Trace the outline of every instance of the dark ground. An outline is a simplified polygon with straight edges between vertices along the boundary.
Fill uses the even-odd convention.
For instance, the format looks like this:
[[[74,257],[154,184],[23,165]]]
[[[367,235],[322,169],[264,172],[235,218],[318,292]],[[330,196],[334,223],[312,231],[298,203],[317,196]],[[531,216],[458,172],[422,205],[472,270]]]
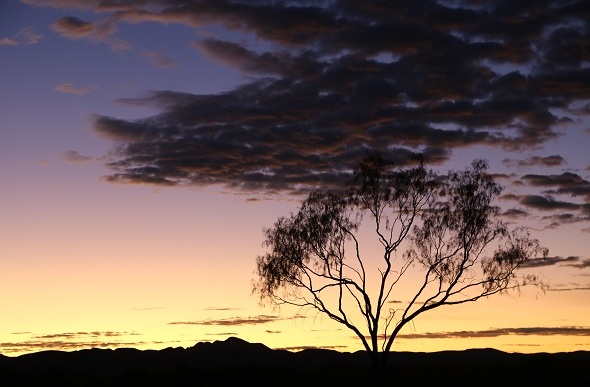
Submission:
[[[170,348],[158,351],[129,349],[94,349],[71,352],[47,351],[14,357],[0,356],[0,386],[306,386],[364,386],[373,384],[373,375],[366,352],[344,353],[327,350],[307,350],[296,353],[271,349],[261,344],[250,344],[235,337],[222,342],[200,343],[191,348]],[[378,386],[548,386],[590,386],[590,351],[552,354],[512,354],[490,349],[428,353],[392,352],[387,367],[383,372]]]

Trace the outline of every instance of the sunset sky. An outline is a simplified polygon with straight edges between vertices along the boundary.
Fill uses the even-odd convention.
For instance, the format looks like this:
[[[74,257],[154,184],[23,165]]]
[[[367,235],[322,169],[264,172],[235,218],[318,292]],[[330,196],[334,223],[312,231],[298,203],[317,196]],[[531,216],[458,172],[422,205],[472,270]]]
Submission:
[[[0,353],[9,356],[49,349],[72,350],[91,347],[157,349],[236,337],[278,348],[324,347],[345,351],[361,350],[360,340],[326,317],[298,309],[262,307],[251,292],[257,256],[264,253],[262,228],[295,210],[308,190],[341,184],[341,172],[352,169],[367,152],[378,152],[402,167],[419,151],[434,170],[464,169],[474,158],[484,158],[505,189],[498,203],[505,221],[524,226],[549,249],[549,256],[522,270],[539,275],[548,286],[545,292],[535,288],[466,305],[442,308],[425,314],[403,330],[392,349],[418,351],[491,347],[510,352],[549,352],[590,350],[590,14],[587,1],[435,0],[399,2],[340,0],[20,0],[0,1],[0,297]],[[394,302],[409,302],[405,294],[393,294]]]

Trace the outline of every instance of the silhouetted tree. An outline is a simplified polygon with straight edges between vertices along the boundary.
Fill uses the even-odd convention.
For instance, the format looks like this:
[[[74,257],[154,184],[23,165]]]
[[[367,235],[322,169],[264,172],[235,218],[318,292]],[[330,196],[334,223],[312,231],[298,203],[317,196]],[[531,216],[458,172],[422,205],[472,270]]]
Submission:
[[[425,169],[423,165],[405,169],[395,168],[378,155],[363,160],[355,172],[352,187],[344,192],[312,192],[302,204],[298,212],[278,219],[272,228],[263,229],[267,254],[257,257],[257,277],[253,288],[263,301],[269,300],[278,305],[285,304],[313,308],[350,329],[359,338],[376,368],[384,365],[394,340],[403,327],[422,313],[446,305],[461,304],[539,282],[534,275],[517,275],[517,269],[535,255],[548,253],[524,228],[509,229],[506,223],[496,218],[500,209],[492,204],[502,190],[487,171],[487,162],[479,160],[473,162],[471,168],[441,176]],[[361,248],[369,231],[374,234],[380,250],[379,256],[366,256]],[[395,310],[388,301],[395,291],[410,299],[404,307]],[[420,273],[412,291],[408,274],[417,269]]]

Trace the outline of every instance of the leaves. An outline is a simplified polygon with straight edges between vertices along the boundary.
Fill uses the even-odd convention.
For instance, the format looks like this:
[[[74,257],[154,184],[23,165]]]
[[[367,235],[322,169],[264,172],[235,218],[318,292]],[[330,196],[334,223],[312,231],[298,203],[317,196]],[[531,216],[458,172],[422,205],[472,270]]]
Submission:
[[[337,193],[312,192],[302,204],[298,212],[278,219],[273,227],[264,230],[267,253],[257,259],[258,282],[254,286],[262,299],[316,309],[352,330],[359,338],[367,351],[377,354],[381,347],[386,354],[401,328],[422,313],[440,306],[464,303],[529,284],[540,284],[534,276],[519,277],[516,270],[536,254],[548,254],[524,227],[510,231],[505,223],[496,219],[499,209],[493,203],[503,189],[487,171],[487,162],[476,159],[469,168],[439,176],[426,169],[422,163],[413,168],[398,169],[378,155],[365,158],[353,174],[352,186]],[[422,282],[417,282],[415,295],[395,319],[391,313],[383,318],[382,311],[393,291],[412,263],[418,263],[424,273]],[[381,261],[369,268],[371,262],[361,255],[357,234],[362,221],[371,223],[383,253]],[[412,242],[407,250],[399,256],[395,253],[405,240]],[[494,245],[496,249],[492,256],[486,252]]]

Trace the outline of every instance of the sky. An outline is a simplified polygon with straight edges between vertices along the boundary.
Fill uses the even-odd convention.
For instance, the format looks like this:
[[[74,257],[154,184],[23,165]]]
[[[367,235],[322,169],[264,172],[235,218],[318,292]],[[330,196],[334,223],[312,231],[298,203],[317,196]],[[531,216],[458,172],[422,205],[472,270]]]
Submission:
[[[360,341],[337,324],[310,311],[262,306],[252,291],[257,256],[264,253],[262,229],[295,210],[310,189],[334,188],[365,154],[376,151],[403,168],[420,152],[435,171],[464,169],[475,158],[487,159],[492,173],[505,188],[498,202],[502,218],[515,226],[526,226],[549,250],[549,256],[521,270],[539,275],[548,286],[428,312],[402,331],[391,350],[426,351],[490,347],[510,352],[558,352],[590,349],[590,155],[590,7],[582,0],[502,1],[471,0],[379,1],[328,0],[291,1],[281,0],[109,0],[1,0],[0,5],[0,253],[0,353],[9,356],[50,349],[190,347],[196,343],[236,337],[278,348],[322,347],[346,351],[361,350]],[[409,302],[397,293],[393,302]]]

